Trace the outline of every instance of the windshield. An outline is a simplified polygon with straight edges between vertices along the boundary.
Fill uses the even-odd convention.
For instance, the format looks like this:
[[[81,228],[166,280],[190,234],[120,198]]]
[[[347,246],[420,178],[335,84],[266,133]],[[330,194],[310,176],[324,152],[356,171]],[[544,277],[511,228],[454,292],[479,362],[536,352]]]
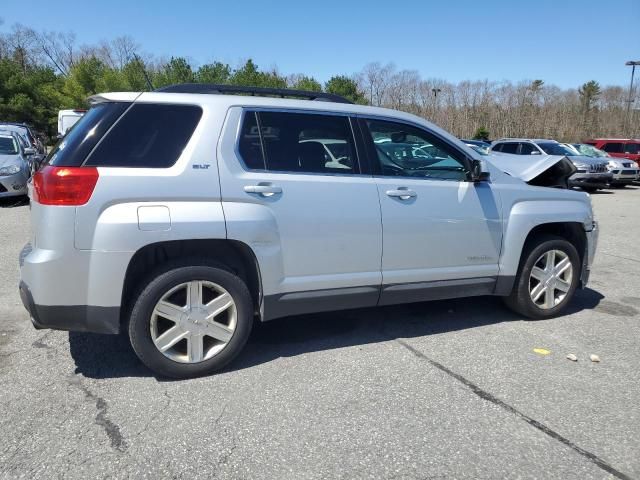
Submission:
[[[0,155],[14,155],[18,154],[18,147],[14,138],[10,137],[0,137]]]
[[[574,144],[574,147],[579,151],[581,155],[598,158],[605,157],[611,157],[608,153],[601,150],[591,145],[585,144]]]
[[[537,144],[546,154],[551,155],[576,156],[576,153],[572,151],[568,148],[560,144],[556,143],[549,142],[537,143]]]

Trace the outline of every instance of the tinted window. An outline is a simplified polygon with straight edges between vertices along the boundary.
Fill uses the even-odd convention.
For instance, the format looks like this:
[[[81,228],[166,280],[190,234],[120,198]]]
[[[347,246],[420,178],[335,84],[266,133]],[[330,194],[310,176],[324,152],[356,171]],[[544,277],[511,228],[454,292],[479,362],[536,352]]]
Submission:
[[[634,143],[627,143],[625,146],[625,153],[634,154],[638,154],[640,151],[640,144]]]
[[[520,146],[520,154],[525,155],[529,155],[533,154],[533,152],[539,153],[539,151],[532,144],[528,143],[521,143]]]
[[[348,117],[339,116],[277,112],[257,112],[261,137],[266,158],[266,168],[270,171],[317,173],[352,174],[360,172],[356,156],[356,151]],[[255,147],[251,132],[256,127],[251,115],[246,114],[240,142],[240,153],[249,168],[265,168],[260,166],[261,152]]]
[[[504,153],[515,154],[517,153],[518,147],[518,143],[503,143],[500,151]]]
[[[467,180],[467,171],[459,153],[444,142],[428,132],[408,125],[391,122],[375,120],[368,120],[367,122],[376,153],[378,158],[382,174],[389,176],[404,176],[443,179],[450,180]]]
[[[556,155],[573,156],[577,155],[573,151],[566,147],[558,143],[546,142],[544,143],[539,143],[537,144],[546,154],[551,155]]]
[[[245,114],[239,141],[239,153],[247,168],[252,169],[266,169],[257,123],[256,112],[246,112]]]
[[[130,105],[129,103],[101,103],[91,108],[83,118],[61,139],[48,156],[46,162],[56,166],[81,166],[87,156],[110,127]]]
[[[123,167],[167,168],[175,164],[192,135],[202,115],[202,111],[198,106],[184,105],[154,104],[134,104],[99,144],[88,159],[87,165]],[[75,125],[70,132],[76,131]]]
[[[617,142],[612,142],[610,143],[606,143],[602,146],[602,150],[613,153],[622,153],[623,151],[623,143]]]
[[[0,155],[16,155],[18,152],[18,146],[14,139],[10,137],[0,137]]]

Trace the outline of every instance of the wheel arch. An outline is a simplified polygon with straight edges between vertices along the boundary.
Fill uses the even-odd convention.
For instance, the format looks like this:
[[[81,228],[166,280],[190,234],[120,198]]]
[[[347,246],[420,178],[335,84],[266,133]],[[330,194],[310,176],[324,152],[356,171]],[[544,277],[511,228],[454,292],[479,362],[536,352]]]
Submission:
[[[196,240],[178,240],[158,242],[146,245],[135,252],[128,264],[123,285],[121,301],[121,324],[126,322],[133,303],[140,288],[140,282],[146,281],[152,272],[160,268],[163,264],[180,259],[199,258],[205,258],[215,265],[239,276],[246,284],[252,298],[255,313],[261,316],[262,294],[262,285],[259,265],[255,254],[249,246],[241,241],[224,239],[198,239]]]

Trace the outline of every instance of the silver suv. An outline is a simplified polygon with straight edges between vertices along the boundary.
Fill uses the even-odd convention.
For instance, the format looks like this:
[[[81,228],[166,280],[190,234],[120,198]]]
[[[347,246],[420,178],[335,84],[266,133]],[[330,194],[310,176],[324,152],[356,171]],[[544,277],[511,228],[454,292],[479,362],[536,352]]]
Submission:
[[[146,365],[161,375],[181,378],[207,374],[221,368],[242,350],[256,318],[262,321],[305,313],[479,295],[502,295],[510,308],[529,318],[546,318],[559,314],[569,303],[577,287],[586,285],[598,237],[588,194],[544,186],[545,174],[533,179],[534,187],[499,170],[451,135],[419,117],[392,110],[355,105],[333,95],[310,92],[240,88],[186,84],[146,93],[110,93],[91,97],[93,106],[52,152],[30,186],[33,237],[20,256],[22,300],[36,327],[106,333],[127,332],[135,352]]]

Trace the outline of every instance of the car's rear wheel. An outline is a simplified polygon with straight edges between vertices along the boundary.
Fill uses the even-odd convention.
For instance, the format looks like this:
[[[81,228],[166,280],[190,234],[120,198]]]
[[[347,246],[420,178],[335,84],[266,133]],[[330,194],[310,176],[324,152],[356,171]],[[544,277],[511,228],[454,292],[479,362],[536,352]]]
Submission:
[[[591,194],[594,193],[600,189],[596,187],[582,187],[582,189],[586,192]]]
[[[576,248],[568,241],[560,237],[545,235],[534,239],[526,245],[512,292],[509,296],[505,298],[505,303],[513,310],[530,318],[537,319],[548,318],[558,315],[567,305],[571,300],[578,285],[580,273],[580,259]]]
[[[209,265],[192,263],[171,265],[153,275],[135,301],[129,320],[129,337],[134,350],[144,364],[160,375],[176,378],[186,378],[211,374],[228,364],[243,348],[251,330],[253,319],[252,299],[244,282],[237,276],[223,269]]]

